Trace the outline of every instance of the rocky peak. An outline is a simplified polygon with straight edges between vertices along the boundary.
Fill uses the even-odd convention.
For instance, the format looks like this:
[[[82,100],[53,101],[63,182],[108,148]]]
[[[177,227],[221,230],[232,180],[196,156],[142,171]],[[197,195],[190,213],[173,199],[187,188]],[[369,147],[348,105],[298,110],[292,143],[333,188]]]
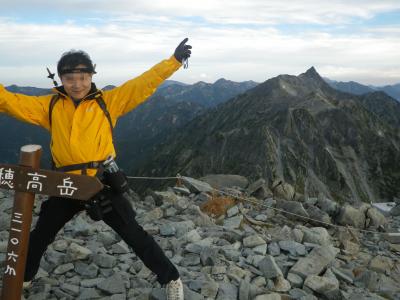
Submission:
[[[322,78],[314,67],[310,67],[306,72],[299,75],[298,78],[300,79],[311,87],[322,89],[326,91],[332,91],[332,89],[326,81]]]
[[[301,100],[306,100],[310,94],[329,95],[333,95],[335,92],[324,80],[318,73],[313,66],[304,73],[297,76],[289,75],[280,75],[270,79],[262,83],[252,90],[255,95],[271,98],[294,97]]]
[[[303,74],[299,75],[299,77],[305,77],[313,79],[322,79],[318,72],[317,71],[313,65],[312,67],[308,69],[305,73],[301,73]]]
[[[217,82],[216,80],[214,84],[217,85],[225,84],[231,82],[233,82],[224,78],[221,78],[217,80]]]
[[[200,81],[196,83],[192,86],[195,87],[205,87],[210,85],[210,84],[203,81]]]

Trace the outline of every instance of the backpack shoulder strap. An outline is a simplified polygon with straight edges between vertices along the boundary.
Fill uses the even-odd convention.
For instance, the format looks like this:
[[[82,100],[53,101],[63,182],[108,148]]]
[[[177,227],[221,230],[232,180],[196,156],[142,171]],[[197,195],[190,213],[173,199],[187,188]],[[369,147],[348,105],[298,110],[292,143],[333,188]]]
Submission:
[[[113,126],[111,117],[106,105],[106,104],[102,96],[101,95],[95,98],[95,99],[98,104],[104,113],[110,125],[111,131],[112,133],[113,131]]]
[[[50,102],[49,107],[49,114],[48,112],[49,121],[50,129],[52,125],[52,115],[53,109],[56,103],[59,99],[60,98],[59,94],[55,94],[57,95],[53,95]]]
[[[95,98],[96,101],[104,113],[110,125],[111,130],[113,133],[113,126],[111,117],[109,112],[106,106],[106,104],[102,96],[100,96]],[[52,125],[52,113],[55,105],[60,98],[59,94],[55,94],[57,95],[52,96],[49,106],[49,119],[50,129]]]

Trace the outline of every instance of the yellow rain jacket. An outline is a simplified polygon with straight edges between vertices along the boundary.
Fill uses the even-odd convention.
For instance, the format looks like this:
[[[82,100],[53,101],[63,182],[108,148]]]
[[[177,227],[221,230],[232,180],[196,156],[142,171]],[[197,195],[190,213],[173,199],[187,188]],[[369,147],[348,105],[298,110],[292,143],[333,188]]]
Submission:
[[[49,125],[49,105],[53,95],[39,96],[30,96],[8,92],[3,85],[0,85],[0,113],[3,112],[20,120],[46,128],[51,134],[51,150],[54,163],[58,167],[95,161],[105,160],[108,155],[116,156],[110,125],[103,111],[93,97],[101,93],[110,115],[114,127],[118,118],[132,110],[153,94],[158,86],[175,72],[182,65],[172,55],[170,58],[162,61],[141,75],[110,91],[103,91],[93,90],[76,107],[72,99],[65,94],[63,88],[54,89],[54,92],[59,93],[60,98],[56,103],[52,112],[52,126]],[[96,174],[96,169],[88,169],[87,174],[92,176]],[[81,174],[80,170],[69,173]]]

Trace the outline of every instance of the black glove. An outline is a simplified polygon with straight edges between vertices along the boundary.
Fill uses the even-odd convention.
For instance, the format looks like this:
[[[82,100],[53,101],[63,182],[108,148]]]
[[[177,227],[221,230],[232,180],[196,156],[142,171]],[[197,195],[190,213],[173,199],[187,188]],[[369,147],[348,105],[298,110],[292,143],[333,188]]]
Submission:
[[[191,53],[191,50],[189,50],[193,47],[189,45],[185,45],[188,40],[188,38],[185,38],[178,46],[175,51],[174,54],[175,58],[180,62],[183,63],[183,60],[185,60],[189,58]]]

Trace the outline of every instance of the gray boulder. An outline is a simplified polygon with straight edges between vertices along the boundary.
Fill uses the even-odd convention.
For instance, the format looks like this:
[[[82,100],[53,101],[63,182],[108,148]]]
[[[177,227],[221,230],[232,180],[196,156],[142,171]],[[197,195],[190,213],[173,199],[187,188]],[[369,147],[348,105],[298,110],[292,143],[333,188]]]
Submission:
[[[319,208],[330,216],[334,217],[335,216],[339,213],[339,207],[338,203],[334,201],[329,199],[322,195],[321,194],[318,198],[316,203]]]
[[[185,185],[192,193],[211,192],[213,191],[213,189],[211,185],[206,182],[198,180],[193,178],[187,177],[182,176],[182,179]]]
[[[343,225],[349,225],[358,228],[364,228],[366,219],[364,212],[362,210],[354,208],[354,207],[348,204],[345,204],[340,210],[340,212],[336,220],[338,224]]]
[[[279,245],[281,249],[289,253],[294,256],[303,256],[307,254],[306,248],[303,244],[295,242],[296,241],[279,241]]]
[[[261,178],[251,184],[249,186],[247,189],[247,193],[251,196],[253,196],[259,199],[263,199],[274,196],[273,195],[273,194],[269,188],[268,185],[264,179]]]
[[[266,241],[260,236],[256,234],[257,235],[252,235],[248,236],[243,239],[243,246],[246,247],[252,248],[261,245],[266,244]]]
[[[67,257],[74,261],[77,260],[82,260],[86,259],[90,256],[92,255],[92,251],[86,248],[75,243],[71,243],[68,248],[67,253]]]
[[[374,271],[380,273],[390,272],[390,270],[394,267],[394,263],[392,259],[388,257],[380,255],[377,255],[371,260],[369,264],[369,268]]]
[[[304,279],[298,275],[293,273],[289,273],[287,277],[287,279],[290,283],[292,287],[302,288],[304,281]]]
[[[225,219],[224,220],[222,225],[228,229],[232,229],[231,230],[240,228],[241,225],[243,220],[243,216],[242,215],[238,215],[233,217]]]
[[[224,174],[209,174],[199,179],[202,181],[207,183],[213,187],[217,189],[220,189],[226,187],[238,187],[242,189],[245,189],[248,185],[249,183],[246,177],[238,175]]]
[[[329,299],[330,298],[329,296],[334,294],[338,291],[339,287],[339,283],[337,279],[332,278],[328,277],[323,277],[315,275],[309,275],[306,279],[304,283],[304,285],[312,290],[317,293],[323,295]]]
[[[264,259],[262,259],[259,263],[259,269],[267,280],[270,279],[275,278],[281,275],[282,276],[283,274],[281,270],[278,265],[277,265],[273,256],[267,255],[266,255]]]
[[[255,300],[281,300],[282,298],[280,294],[276,293],[271,293],[269,294],[265,294],[259,295],[255,297]]]
[[[299,259],[295,265],[290,269],[290,272],[298,275],[304,278],[310,275],[317,275],[321,273],[327,266],[329,264],[334,260],[339,251],[340,250],[331,246],[320,246],[322,247],[317,247],[312,250],[309,255],[303,258]]]
[[[74,269],[74,265],[72,263],[68,263],[66,264],[60,265],[53,271],[55,275],[56,274],[59,275],[67,273],[69,271]]]
[[[272,185],[272,189],[274,197],[277,198],[288,200],[293,200],[295,196],[295,191],[292,185],[290,185],[290,184],[278,179],[279,180],[275,180]]]
[[[0,211],[0,231],[7,230],[9,229],[10,225],[10,218],[8,214],[4,213],[1,213]]]
[[[398,204],[390,210],[390,215],[393,216],[400,216],[400,204]]]
[[[126,291],[123,279],[122,278],[119,274],[114,274],[114,275],[104,280],[97,285],[98,288],[102,291],[110,295],[117,294],[125,293]]]
[[[292,219],[296,219],[303,220],[305,219],[300,216],[306,217],[308,218],[309,216],[303,206],[300,202],[284,200],[277,200],[276,207],[283,210],[287,211],[293,214],[300,215],[298,216],[297,216],[289,214],[285,214],[286,217]]]
[[[386,217],[375,208],[370,208],[369,210],[368,208],[366,215],[368,219],[368,226],[370,227],[377,228],[381,226],[383,226],[387,224],[387,220]]]
[[[205,281],[202,286],[201,289],[201,293],[204,297],[208,298],[215,299],[219,289],[219,284],[210,278],[208,279],[210,280]]]
[[[222,282],[219,286],[219,290],[216,299],[218,300],[233,299],[237,299],[238,291],[238,289],[234,284]]]
[[[117,258],[108,254],[99,253],[99,254],[94,255],[93,260],[94,263],[103,268],[110,268],[114,267],[117,262]]]
[[[306,210],[310,218],[314,219],[316,221],[311,221],[309,222],[317,226],[324,226],[324,224],[326,223],[331,224],[332,222],[331,218],[330,217],[327,213],[315,206],[312,206],[308,205],[307,207],[306,205]],[[325,226],[329,226],[330,225],[325,225]]]
[[[311,243],[321,245],[328,245],[332,244],[331,237],[327,230],[323,227],[315,227],[309,228],[302,226],[301,225],[301,229],[304,234],[303,238],[303,242]]]

